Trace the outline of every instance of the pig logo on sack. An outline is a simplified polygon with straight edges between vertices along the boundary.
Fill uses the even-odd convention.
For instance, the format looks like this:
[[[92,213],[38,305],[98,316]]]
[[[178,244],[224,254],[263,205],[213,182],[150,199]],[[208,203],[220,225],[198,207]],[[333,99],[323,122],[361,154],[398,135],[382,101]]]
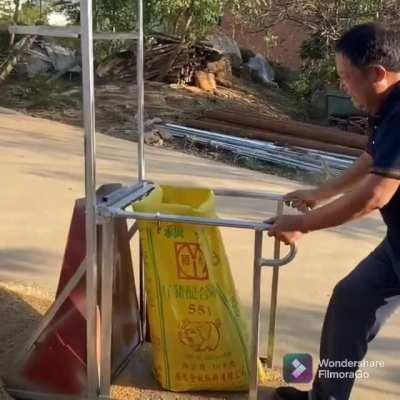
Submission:
[[[200,247],[199,243],[175,243],[175,251],[176,255],[177,265],[178,278],[188,280],[208,280],[209,276],[207,265],[203,252]]]
[[[178,334],[179,339],[181,343],[190,347],[194,352],[213,351],[218,348],[221,338],[220,327],[221,329],[221,324],[220,320],[210,321],[190,321],[185,319],[180,324]]]

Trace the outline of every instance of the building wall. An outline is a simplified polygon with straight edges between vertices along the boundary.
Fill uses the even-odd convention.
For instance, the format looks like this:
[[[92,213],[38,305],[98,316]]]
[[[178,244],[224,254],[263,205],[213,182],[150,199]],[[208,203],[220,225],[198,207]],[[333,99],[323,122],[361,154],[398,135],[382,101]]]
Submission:
[[[248,48],[254,52],[261,54],[271,61],[279,63],[286,67],[295,70],[301,65],[300,52],[303,41],[307,39],[308,35],[300,25],[290,21],[285,21],[278,24],[271,29],[271,34],[277,38],[275,43],[267,43],[264,32],[254,33],[247,27],[237,21],[231,13],[227,12],[223,17],[221,27],[225,34],[237,41],[240,47]]]

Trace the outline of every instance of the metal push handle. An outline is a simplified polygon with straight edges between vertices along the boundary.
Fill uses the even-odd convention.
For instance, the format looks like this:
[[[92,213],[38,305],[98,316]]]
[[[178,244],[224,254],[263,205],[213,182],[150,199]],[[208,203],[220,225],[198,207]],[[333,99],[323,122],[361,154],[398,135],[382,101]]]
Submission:
[[[261,258],[260,261],[260,265],[264,267],[280,267],[284,266],[292,261],[295,257],[297,253],[297,247],[295,244],[291,244],[289,253],[283,258],[281,259],[267,259]]]
[[[249,400],[258,400],[258,361],[259,353],[260,323],[261,299],[261,272],[263,266],[273,267],[275,276],[275,284],[272,290],[273,294],[272,299],[273,307],[271,307],[271,313],[270,330],[270,336],[274,337],[275,333],[276,304],[277,286],[277,280],[279,267],[286,265],[293,260],[297,253],[297,249],[296,245],[292,244],[288,255],[283,258],[265,259],[262,256],[263,230],[255,230],[254,260],[253,281],[252,327],[250,369]],[[269,356],[272,361],[273,341],[269,341]],[[279,255],[276,251],[275,255]]]

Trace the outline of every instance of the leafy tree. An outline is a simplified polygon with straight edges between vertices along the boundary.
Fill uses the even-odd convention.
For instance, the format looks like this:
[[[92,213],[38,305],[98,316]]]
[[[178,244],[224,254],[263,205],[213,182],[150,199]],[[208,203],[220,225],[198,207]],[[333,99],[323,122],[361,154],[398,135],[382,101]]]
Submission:
[[[51,10],[50,6],[46,3],[39,1],[29,0],[21,4],[18,18],[18,22],[27,25],[43,24],[46,20],[48,14]],[[13,0],[17,2],[21,0]]]
[[[47,15],[51,10],[51,8],[48,1],[42,0],[29,0],[25,1],[19,0],[0,0],[0,19],[8,23],[22,24],[27,25],[32,25],[37,23],[42,22],[46,19]]]
[[[53,7],[55,11],[61,12],[65,14],[68,18],[70,23],[73,24],[79,24],[80,18],[79,0],[58,0],[53,3]]]
[[[222,13],[227,0],[144,0],[145,22],[145,26],[147,30],[157,30],[167,34],[178,36],[185,40],[189,40],[203,38],[217,22]],[[94,23],[97,29],[102,30],[128,30],[133,29],[136,25],[136,15],[137,5],[136,1],[128,0],[95,0],[94,5]],[[66,12],[72,22],[79,22],[79,3],[73,0],[66,0],[58,2],[58,8]]]
[[[128,0],[96,0],[94,3],[94,21],[97,30],[104,31],[124,31],[131,30],[135,27],[136,15],[136,1]]]
[[[224,6],[226,5],[226,1],[222,0],[147,0],[146,20],[147,25],[152,28],[160,28],[166,33],[180,37],[187,40],[204,38],[217,23],[219,18],[223,13]]]
[[[246,4],[236,0],[232,0],[233,11],[247,23],[253,26],[254,30],[264,32],[268,35],[275,24],[285,21],[292,21],[302,26],[309,34],[309,39],[304,42],[301,53],[303,61],[300,78],[293,88],[303,97],[309,97],[316,88],[325,82],[330,83],[338,82],[334,64],[334,43],[344,31],[357,24],[371,21],[380,20],[388,24],[394,24],[399,20],[400,12],[400,0],[249,0]]]
[[[0,20],[5,22],[16,21],[18,20],[18,16],[20,5],[20,0],[0,0]]]
[[[155,31],[179,37],[182,41],[190,41],[204,38],[211,29],[215,26],[227,0],[144,0],[144,18],[145,28],[147,32]],[[125,31],[134,30],[136,26],[137,0],[93,0],[93,22],[95,30],[104,31]],[[75,0],[61,0],[54,4],[57,10],[63,11],[68,17],[71,24],[79,23],[80,14],[79,9],[79,2]],[[122,41],[114,41],[110,42],[95,42],[96,58],[102,59],[110,55],[117,49],[125,48],[126,43]]]

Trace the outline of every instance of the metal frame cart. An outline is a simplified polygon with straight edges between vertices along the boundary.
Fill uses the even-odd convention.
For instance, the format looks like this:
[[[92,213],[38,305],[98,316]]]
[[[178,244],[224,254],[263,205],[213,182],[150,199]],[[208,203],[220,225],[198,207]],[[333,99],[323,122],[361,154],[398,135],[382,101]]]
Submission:
[[[279,268],[288,263],[296,256],[296,246],[291,246],[289,254],[285,258],[280,259],[280,243],[275,239],[274,259],[266,259],[262,257],[263,234],[269,227],[269,223],[230,219],[213,219],[172,215],[132,212],[125,210],[128,206],[149,194],[155,186],[145,179],[144,138],[144,51],[143,6],[142,0],[138,0],[137,32],[119,33],[93,33],[92,20],[92,0],[83,0],[81,4],[81,27],[56,28],[39,26],[30,27],[14,26],[9,28],[12,33],[81,38],[83,82],[83,106],[85,141],[86,247],[86,258],[74,275],[59,295],[22,351],[22,356],[34,346],[49,323],[81,279],[86,273],[86,304],[87,394],[78,398],[95,399],[110,399],[111,375],[111,336],[113,289],[113,270],[115,263],[115,235],[114,224],[118,219],[169,222],[234,228],[255,231],[254,256],[251,346],[251,370],[249,399],[256,400],[258,395],[258,383],[257,362],[259,355],[259,329],[261,302],[261,274],[263,267],[273,267],[269,326],[267,363],[270,368],[273,361]],[[138,132],[138,182],[132,186],[120,188],[104,198],[100,205],[96,199],[96,160],[93,39],[137,39],[137,80],[138,108],[137,112]],[[277,202],[277,216],[283,212],[284,202],[280,196],[236,191],[214,190],[217,196],[231,196],[273,200]],[[144,262],[140,255],[140,343],[144,344],[146,328],[146,300],[144,282]],[[20,398],[63,400],[75,398],[70,396],[56,395],[40,391],[32,392],[7,388],[9,392]],[[100,225],[102,237],[101,266],[97,260],[97,229]],[[99,362],[96,340],[99,331],[101,348]],[[131,239],[137,231],[136,222],[128,232]],[[100,303],[100,323],[97,317],[97,308]],[[101,272],[101,288],[98,288],[98,276]],[[133,355],[126,354],[127,360]]]

